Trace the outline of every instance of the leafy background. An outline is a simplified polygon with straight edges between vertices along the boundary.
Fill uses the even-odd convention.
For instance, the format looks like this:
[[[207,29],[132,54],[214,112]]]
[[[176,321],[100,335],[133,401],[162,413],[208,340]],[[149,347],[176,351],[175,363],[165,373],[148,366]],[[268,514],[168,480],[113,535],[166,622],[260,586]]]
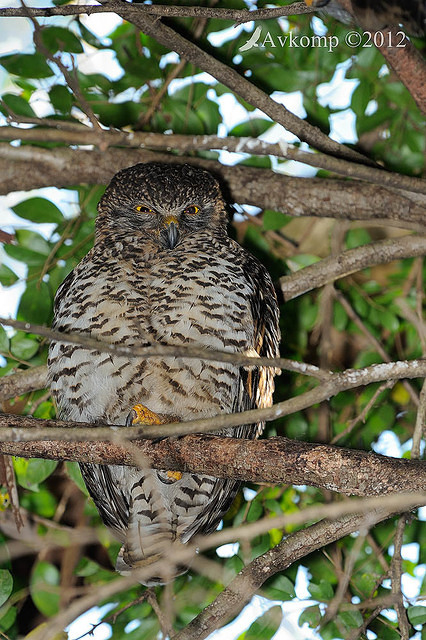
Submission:
[[[274,97],[297,108],[300,115],[345,142],[354,144],[395,172],[421,177],[424,171],[423,119],[409,93],[388,68],[376,48],[348,49],[343,40],[350,27],[306,15],[236,27],[216,18],[205,22],[199,43]],[[127,23],[117,21],[106,36],[99,27],[105,16],[40,19],[42,45],[59,62],[74,71],[80,94],[103,126],[143,131],[262,137],[274,141],[282,137],[294,142],[295,138],[229,90],[188,64],[181,64],[175,79],[169,82],[179,63],[178,56]],[[118,545],[106,536],[94,505],[88,499],[75,463],[14,459],[21,506],[35,516],[40,539],[53,528],[88,525],[98,531],[99,544],[69,550],[46,550],[5,561],[0,572],[0,632],[12,639],[20,637],[69,602],[73,587],[102,584],[117,578],[112,568]],[[6,297],[8,290],[21,292],[16,316],[19,320],[50,325],[55,289],[92,246],[96,206],[105,186],[86,184],[69,189],[14,195],[7,231],[13,235],[2,245],[0,279]],[[331,301],[331,325],[327,329],[332,346],[329,364],[332,368],[361,367],[383,360],[377,342],[391,359],[420,358],[423,349],[416,329],[405,317],[398,302],[402,296],[414,310],[418,300],[419,267],[412,259],[368,270],[336,283],[360,322],[336,299]],[[383,390],[365,418],[348,431],[348,423],[362,412],[379,386],[340,394],[330,401],[325,435],[318,406],[267,426],[266,436],[281,434],[311,442],[325,437],[343,446],[409,456],[416,409],[405,386],[401,383]],[[282,603],[299,602],[299,631],[292,630],[293,637],[346,638],[365,622],[372,610],[342,608],[334,620],[317,629],[338,586],[339,577],[358,538],[351,535],[325,550],[316,553],[264,585],[261,596],[278,603],[257,619],[239,638],[272,638],[282,622]],[[395,229],[312,219],[297,220],[275,211],[258,212],[240,202],[232,233],[267,265],[274,279],[329,254],[331,238],[339,237],[341,251],[399,232]],[[3,125],[12,113],[15,121],[35,120],[33,126],[44,127],[43,120],[88,123],[87,115],[57,65],[41,51],[30,45],[24,53],[5,53],[0,57]],[[376,527],[360,542],[344,602],[353,603],[390,594],[389,567],[392,561],[395,522],[390,520]],[[337,499],[327,492],[306,486],[245,486],[222,524],[229,527]],[[282,309],[283,355],[317,364],[324,362],[324,307],[321,292],[313,292],[286,304]],[[417,598],[425,595],[426,529],[423,510],[404,529],[404,583],[413,637],[426,637],[421,625],[426,621],[426,609]],[[178,578],[172,586],[176,629],[182,628],[223,589],[220,581],[193,573]],[[0,328],[1,375],[46,363],[47,342],[39,336]],[[293,531],[291,527],[255,537],[250,543],[207,552],[209,559],[231,576]],[[238,51],[258,25],[273,38],[288,32],[298,36],[328,33],[338,36],[340,44],[331,52],[325,48],[257,47],[242,53]],[[154,639],[161,628],[150,603],[144,601],[121,613],[111,628],[112,638]],[[49,419],[56,414],[48,391],[42,389],[4,403],[3,411]],[[313,175],[306,166],[266,158],[194,151],[192,155],[216,158],[225,163],[244,163],[299,175]],[[368,626],[368,638],[399,639],[395,612],[385,608]],[[276,401],[305,392],[313,382],[285,372],[277,382]],[[114,612],[142,594],[140,586],[112,598]],[[187,34],[194,29],[193,19],[177,19],[172,23]],[[245,8],[245,3],[237,1],[216,3],[217,7]],[[167,87],[156,109],[149,110],[160,88]],[[32,143],[46,150],[63,142]],[[275,638],[290,637],[282,627]]]

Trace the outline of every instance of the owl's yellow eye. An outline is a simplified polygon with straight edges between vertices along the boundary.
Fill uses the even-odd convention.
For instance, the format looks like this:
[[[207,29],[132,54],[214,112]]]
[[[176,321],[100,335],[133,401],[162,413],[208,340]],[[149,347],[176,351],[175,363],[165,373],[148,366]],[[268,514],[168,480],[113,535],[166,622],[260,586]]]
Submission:
[[[200,208],[195,205],[190,205],[190,206],[186,208],[184,212],[185,214],[194,215],[198,214]]]
[[[153,209],[143,205],[139,205],[135,207],[136,211],[141,212],[139,213],[154,214],[155,212]]]

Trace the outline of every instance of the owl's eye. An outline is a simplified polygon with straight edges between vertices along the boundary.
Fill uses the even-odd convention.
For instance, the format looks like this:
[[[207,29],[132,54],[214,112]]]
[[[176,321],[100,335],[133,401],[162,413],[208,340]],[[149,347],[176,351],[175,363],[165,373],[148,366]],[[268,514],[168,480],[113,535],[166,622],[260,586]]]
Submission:
[[[191,215],[195,215],[199,213],[199,207],[198,207],[195,205],[191,205],[185,209],[184,212],[186,214]]]
[[[153,209],[143,205],[139,205],[135,207],[136,211],[147,214],[154,214],[155,212]]]

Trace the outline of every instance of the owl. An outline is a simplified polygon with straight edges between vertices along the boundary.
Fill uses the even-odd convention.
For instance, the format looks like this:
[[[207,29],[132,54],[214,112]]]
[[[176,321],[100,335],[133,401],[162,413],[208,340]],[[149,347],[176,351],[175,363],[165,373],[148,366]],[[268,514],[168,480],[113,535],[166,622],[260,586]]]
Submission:
[[[118,172],[99,202],[94,247],[62,283],[56,295],[53,327],[56,331],[77,333],[111,344],[137,348],[151,345],[186,346],[253,356],[277,357],[280,339],[277,300],[269,274],[261,263],[227,235],[227,208],[217,180],[207,171],[186,164],[142,163]],[[239,366],[221,362],[170,355],[151,358],[122,356],[55,340],[50,345],[48,366],[51,390],[61,419],[91,423],[126,424],[183,421],[271,406],[276,369],[272,367]],[[81,464],[82,475],[103,521],[122,544],[116,563],[117,570],[126,575],[136,568],[143,568],[143,585],[163,584],[188,569],[187,564],[179,564],[177,551],[196,535],[214,532],[233,500],[240,484],[232,479],[220,479],[206,475],[125,466]],[[259,422],[222,430],[221,435],[242,438],[256,438],[264,426]]]

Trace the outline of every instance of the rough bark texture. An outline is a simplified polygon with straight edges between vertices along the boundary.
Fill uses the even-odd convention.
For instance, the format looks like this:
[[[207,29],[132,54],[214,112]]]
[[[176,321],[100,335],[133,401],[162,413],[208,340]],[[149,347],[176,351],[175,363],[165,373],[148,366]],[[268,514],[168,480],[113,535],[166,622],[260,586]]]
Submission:
[[[246,604],[267,579],[279,572],[284,571],[297,561],[313,552],[342,538],[364,527],[370,527],[377,523],[390,517],[393,513],[389,510],[376,509],[369,514],[347,515],[332,521],[324,520],[285,538],[282,542],[272,549],[254,560],[237,575],[232,581],[216,598],[212,603],[208,606],[181,631],[174,636],[174,640],[204,640],[213,630],[222,626]]]
[[[216,174],[219,179],[226,182],[225,192],[230,201],[278,210],[293,216],[316,216],[350,220],[388,220],[403,227],[413,225],[424,229],[424,208],[426,204],[426,197],[421,194],[409,194],[401,191],[364,184],[361,189],[358,182],[352,182],[342,179],[312,179],[288,177],[265,170],[246,167],[227,167],[213,161],[196,158],[174,156],[145,150],[111,149],[105,152],[64,149],[44,149],[28,146],[17,148],[0,143],[0,194],[48,186],[68,187],[78,184],[106,184],[118,170],[140,162],[158,161],[169,162],[188,162],[205,168]]]
[[[2,377],[0,385],[0,402],[32,391],[42,389],[47,386],[47,367],[42,365],[16,373],[12,375]]]
[[[154,468],[206,473],[217,477],[234,478],[244,481],[275,483],[306,484],[331,490],[348,495],[364,496],[381,495],[394,492],[421,492],[426,485],[426,461],[391,458],[372,453],[327,445],[300,442],[281,437],[264,440],[245,440],[204,435],[191,435],[176,439],[167,439],[157,442],[144,440],[133,443]],[[5,454],[61,460],[72,460],[102,464],[134,465],[134,457],[130,451],[118,445],[107,442],[92,442],[34,441],[23,443],[0,443],[0,452]]]

